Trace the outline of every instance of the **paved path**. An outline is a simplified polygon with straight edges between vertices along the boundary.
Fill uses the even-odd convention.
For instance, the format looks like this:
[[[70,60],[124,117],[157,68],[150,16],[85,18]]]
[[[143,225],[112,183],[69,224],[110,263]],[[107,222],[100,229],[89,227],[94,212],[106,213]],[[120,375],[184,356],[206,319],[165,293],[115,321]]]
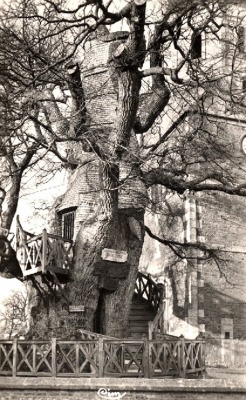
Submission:
[[[246,368],[210,368],[208,366],[206,370],[207,374],[206,379],[226,379],[233,380],[235,379],[245,383],[246,385]]]

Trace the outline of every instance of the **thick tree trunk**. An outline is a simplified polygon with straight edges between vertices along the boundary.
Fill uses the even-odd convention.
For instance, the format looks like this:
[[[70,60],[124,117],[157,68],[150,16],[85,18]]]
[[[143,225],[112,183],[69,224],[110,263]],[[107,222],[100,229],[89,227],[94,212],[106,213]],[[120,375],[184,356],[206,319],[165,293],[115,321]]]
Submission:
[[[30,298],[32,313],[32,326],[29,336],[42,338],[55,336],[62,338],[78,337],[79,328],[94,331],[95,316],[98,309],[100,310],[100,332],[114,337],[129,337],[128,321],[134,287],[138,271],[139,258],[141,254],[144,236],[143,221],[143,212],[136,213],[135,220],[139,228],[140,236],[136,236],[131,230],[129,223],[129,216],[123,213],[115,212],[106,219],[97,219],[81,226],[76,241],[75,250],[76,258],[70,281],[64,291],[70,305],[75,306],[85,306],[84,312],[68,313],[68,305],[63,295],[53,287],[53,291],[44,277],[35,278],[34,284]],[[114,293],[103,289],[99,289],[98,285],[99,277],[94,275],[94,269],[95,263],[101,260],[101,255],[104,248],[127,251],[128,256],[127,261],[130,265],[129,272],[126,278],[119,280],[119,287]],[[121,269],[121,263],[115,267]]]
[[[144,211],[132,210],[131,215],[118,209],[118,198],[119,174],[117,165],[113,164],[109,165],[101,162],[101,174],[100,207],[95,214],[82,225],[77,235],[74,250],[74,264],[70,279],[65,288],[63,294],[48,282],[45,276],[34,280],[35,292],[32,296],[32,324],[31,335],[36,337],[53,336],[65,338],[70,338],[76,336],[80,329],[94,331],[95,316],[100,310],[100,332],[111,336],[124,337],[129,336],[128,325],[129,312],[138,270],[139,259],[141,254],[144,236],[143,219]],[[102,261],[102,251],[105,248],[127,252],[127,261],[130,269],[124,278],[120,277],[117,290],[111,292],[99,286],[99,276],[95,274],[95,264]],[[84,312],[69,312],[68,304],[74,306],[84,306]],[[130,220],[136,223],[138,234],[132,230]],[[120,271],[122,263],[115,263],[115,269]]]
[[[143,213],[137,213],[136,211],[135,220],[140,228],[140,236],[137,238],[131,231],[129,223],[129,217],[124,214],[118,214],[112,222],[110,234],[107,245],[110,248],[120,250],[124,250],[128,253],[127,261],[130,265],[130,269],[127,278],[120,281],[118,290],[112,293],[104,291],[102,297],[104,305],[103,309],[102,322],[103,320],[102,332],[108,335],[118,337],[129,337],[129,315],[133,293],[138,271],[139,260],[142,250],[144,234],[143,225]],[[117,268],[121,268],[120,263]]]

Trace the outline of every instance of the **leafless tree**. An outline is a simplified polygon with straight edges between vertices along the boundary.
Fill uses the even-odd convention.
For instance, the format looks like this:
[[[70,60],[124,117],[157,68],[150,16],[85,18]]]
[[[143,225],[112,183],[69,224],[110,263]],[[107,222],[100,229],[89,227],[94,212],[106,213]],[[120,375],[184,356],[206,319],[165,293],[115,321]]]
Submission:
[[[9,340],[15,337],[23,336],[28,330],[28,320],[29,316],[28,311],[28,293],[25,286],[22,291],[13,291],[3,302],[0,313],[1,331],[1,337]]]

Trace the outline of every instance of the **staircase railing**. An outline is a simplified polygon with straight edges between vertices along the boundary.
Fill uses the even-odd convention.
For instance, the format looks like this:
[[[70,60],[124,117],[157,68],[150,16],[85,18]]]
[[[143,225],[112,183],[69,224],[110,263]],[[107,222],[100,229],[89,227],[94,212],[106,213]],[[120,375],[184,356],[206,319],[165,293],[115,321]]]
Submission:
[[[175,336],[167,335],[168,328],[167,324],[168,324],[167,312],[168,308],[167,303],[168,299],[164,299],[165,294],[164,291],[164,284],[156,284],[152,278],[151,278],[150,274],[146,275],[140,272],[139,271],[135,286],[135,293],[141,298],[146,299],[156,312],[156,315],[153,321],[149,321],[148,328],[149,339],[151,340],[158,337],[160,338],[165,336],[170,338]]]
[[[106,339],[110,339],[114,340],[116,338],[111,336],[101,334],[94,332],[83,329],[79,329],[79,332],[82,340],[96,340],[102,337]]]
[[[168,324],[168,299],[163,299],[163,302],[160,304],[159,309],[153,321],[149,321],[148,326],[148,330],[149,340],[158,339],[177,339],[177,336],[172,335],[168,333],[169,329]]]
[[[24,276],[34,274],[40,272],[44,273],[49,270],[56,273],[67,274],[71,266],[72,256],[72,246],[73,242],[56,235],[50,234],[44,229],[40,235],[35,236],[24,231],[17,217],[16,247],[17,256]]]
[[[148,329],[149,339],[151,340],[154,338],[156,338],[156,334],[160,333],[163,334],[165,333],[164,321],[165,321],[164,317],[165,309],[165,302],[164,302],[160,304],[158,311],[153,321],[149,321],[148,325]]]
[[[138,272],[138,274],[135,285],[135,294],[137,294],[140,299],[144,299],[148,301],[151,306],[157,311],[159,308],[162,296],[162,292],[158,286],[154,281],[149,274],[147,275],[143,274],[142,272]]]

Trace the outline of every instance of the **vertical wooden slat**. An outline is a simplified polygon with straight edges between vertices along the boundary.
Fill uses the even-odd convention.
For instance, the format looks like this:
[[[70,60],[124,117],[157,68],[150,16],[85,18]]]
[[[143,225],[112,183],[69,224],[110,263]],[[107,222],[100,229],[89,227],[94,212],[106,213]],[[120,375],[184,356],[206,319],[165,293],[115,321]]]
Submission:
[[[62,240],[60,240],[54,239],[53,244],[54,249],[56,249],[56,258],[55,256],[56,260],[55,260],[57,263],[57,267],[62,268],[62,250],[63,252],[62,245]]]
[[[148,345],[148,370],[149,378],[152,378],[154,373],[152,363],[152,350],[153,342],[150,342],[149,340]]]
[[[180,377],[182,377],[184,378],[186,374],[185,367],[185,340],[182,334],[180,337],[179,358],[180,360]]]
[[[46,270],[47,266],[47,242],[48,236],[47,238],[47,233],[46,229],[44,229],[42,235],[42,242],[43,246],[42,247],[42,272],[43,274]]]
[[[37,361],[36,359],[37,351],[37,347],[35,342],[33,345],[33,371],[34,373],[38,372],[36,370]]]
[[[153,323],[154,322],[150,321],[148,323],[148,332],[149,340],[152,340],[153,338]]]
[[[99,368],[98,375],[99,377],[103,377],[104,371],[103,372],[104,362],[104,347],[103,338],[101,335],[98,340],[98,354]]]
[[[149,378],[150,377],[149,360],[149,342],[146,337],[145,339],[144,337],[144,342],[143,361],[143,366],[144,376],[145,378]]]
[[[56,375],[56,348],[57,344],[56,342],[56,338],[52,338],[51,346],[52,360],[52,376],[55,377]]]
[[[76,357],[76,361],[75,370],[76,374],[79,374],[80,371],[79,370],[80,367],[79,362],[79,348],[80,344],[79,343],[75,343],[75,349]]]
[[[121,371],[122,373],[126,372],[125,369],[126,369],[125,360],[125,345],[126,344],[122,343],[121,348],[121,353],[120,351],[121,356],[120,363],[119,363],[121,367]],[[117,358],[116,359],[118,362]]]
[[[17,357],[18,347],[18,343],[17,338],[14,338],[13,343],[13,376],[16,377],[17,375],[17,364],[18,362]]]
[[[190,342],[189,345],[190,353],[188,354],[190,354],[189,358],[190,358],[191,369],[195,368],[194,367],[194,353],[196,349],[196,348],[193,342]]]

